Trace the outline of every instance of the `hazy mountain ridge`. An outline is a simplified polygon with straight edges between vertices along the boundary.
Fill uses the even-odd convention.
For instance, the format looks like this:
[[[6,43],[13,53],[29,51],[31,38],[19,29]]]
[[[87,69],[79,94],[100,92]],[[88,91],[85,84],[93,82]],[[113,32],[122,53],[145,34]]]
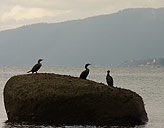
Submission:
[[[0,57],[1,59],[0,64],[28,65],[32,64],[39,58],[44,58],[46,64],[51,65],[82,65],[87,62],[100,65],[115,65],[120,63],[125,60],[138,59],[161,57],[164,55],[163,46],[164,48],[164,35],[163,37],[164,29],[164,8],[156,9],[150,9],[152,8],[144,9],[127,9],[114,14],[91,17],[85,19],[51,24],[37,24],[26,26],[11,30],[4,31],[0,32]]]

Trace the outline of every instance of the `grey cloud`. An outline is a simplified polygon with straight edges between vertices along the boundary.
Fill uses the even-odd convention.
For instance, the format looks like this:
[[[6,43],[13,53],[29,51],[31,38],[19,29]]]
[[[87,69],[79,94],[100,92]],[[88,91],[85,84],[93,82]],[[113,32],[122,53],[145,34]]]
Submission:
[[[162,0],[1,0],[0,9],[0,23],[3,27],[4,28],[10,28],[12,24],[6,24],[8,23],[15,19],[13,19],[9,18],[10,21],[5,21],[6,23],[1,22],[3,14],[6,13],[12,13],[11,11],[14,7],[19,6],[20,6],[26,9],[27,8],[38,8],[49,11],[49,15],[51,13],[58,13],[58,15],[43,17],[37,17],[31,18],[31,20],[27,19],[21,22],[17,20],[17,24],[20,23],[20,25],[25,24],[23,23],[29,24],[37,22],[35,21],[42,22],[59,22],[69,20],[82,18],[103,14],[109,14],[126,8],[130,8],[149,7],[158,8],[164,6],[164,1]],[[22,18],[18,18],[16,19],[20,19]],[[14,23],[13,26],[15,26]],[[2,26],[0,29],[1,30]]]

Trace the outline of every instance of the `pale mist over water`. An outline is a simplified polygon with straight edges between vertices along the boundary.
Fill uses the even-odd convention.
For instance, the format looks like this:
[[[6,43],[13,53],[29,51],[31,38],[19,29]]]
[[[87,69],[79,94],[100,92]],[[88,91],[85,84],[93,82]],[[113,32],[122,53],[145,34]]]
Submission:
[[[111,70],[111,74],[114,80],[114,86],[129,89],[136,92],[143,97],[143,98],[148,115],[149,121],[146,125],[140,126],[135,126],[135,128],[163,128],[164,126],[164,68],[141,67],[132,68],[128,67],[100,67],[90,66],[90,73],[88,79],[93,80],[97,82],[102,82],[106,84],[105,78],[107,70]],[[3,100],[3,92],[4,86],[7,81],[11,76],[15,75],[24,74],[29,70],[32,68],[30,67],[9,67],[1,66],[0,69],[0,127],[3,128],[53,128],[56,126],[46,126],[22,125],[7,124],[3,123],[7,120],[7,118],[4,107]],[[43,66],[39,72],[42,73],[51,73],[64,74],[73,76],[78,77],[81,72],[84,68],[82,67],[45,67]],[[65,127],[70,128],[74,128],[76,127],[81,128],[84,126],[65,126]],[[85,126],[89,128],[92,127],[90,126]],[[118,127],[113,127],[116,128]]]

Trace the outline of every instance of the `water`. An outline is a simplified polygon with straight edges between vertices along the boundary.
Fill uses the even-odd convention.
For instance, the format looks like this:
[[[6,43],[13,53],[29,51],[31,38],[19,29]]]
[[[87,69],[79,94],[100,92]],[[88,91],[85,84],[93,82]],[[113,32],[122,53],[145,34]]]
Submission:
[[[91,66],[90,68],[91,70],[88,79],[93,80],[99,82],[106,83],[105,80],[106,72],[109,68],[111,70],[111,74],[113,77],[115,86],[132,90],[136,92],[143,97],[143,98],[148,115],[149,121],[146,125],[140,126],[135,126],[135,128],[163,128],[164,126],[164,68],[141,67],[134,68],[126,67],[128,68],[122,67],[113,67],[115,68],[107,67],[95,67]],[[7,119],[7,118],[4,107],[3,100],[3,92],[4,86],[8,79],[12,76],[26,73],[30,68],[31,67],[8,67],[2,66],[4,67],[0,67],[0,128],[54,128],[54,126],[36,126],[24,124],[25,125],[8,124],[4,123]],[[64,74],[74,76],[79,76],[79,75],[83,69],[82,67],[42,67],[40,71],[38,72],[47,73],[53,73]],[[68,128],[74,128],[76,127],[81,128],[84,126],[65,126]],[[92,126],[86,126],[89,128]],[[94,127],[93,125],[92,128]]]

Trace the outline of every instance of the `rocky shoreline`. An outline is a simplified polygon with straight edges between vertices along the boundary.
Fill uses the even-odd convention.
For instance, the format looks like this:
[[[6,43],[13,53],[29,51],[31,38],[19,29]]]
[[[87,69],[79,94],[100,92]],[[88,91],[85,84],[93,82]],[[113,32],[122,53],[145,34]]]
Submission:
[[[148,119],[144,104],[141,96],[136,93],[132,91],[115,87],[110,87],[102,83],[98,83],[90,80],[85,80],[75,77],[65,75],[61,75],[49,73],[40,73],[36,74],[29,74],[14,76],[9,79],[5,86],[4,91],[4,101],[6,112],[8,116],[8,120],[12,122],[24,122],[22,121],[31,122],[36,122],[49,124],[53,124],[80,125],[99,125],[103,126],[122,125],[137,125],[147,123]]]

